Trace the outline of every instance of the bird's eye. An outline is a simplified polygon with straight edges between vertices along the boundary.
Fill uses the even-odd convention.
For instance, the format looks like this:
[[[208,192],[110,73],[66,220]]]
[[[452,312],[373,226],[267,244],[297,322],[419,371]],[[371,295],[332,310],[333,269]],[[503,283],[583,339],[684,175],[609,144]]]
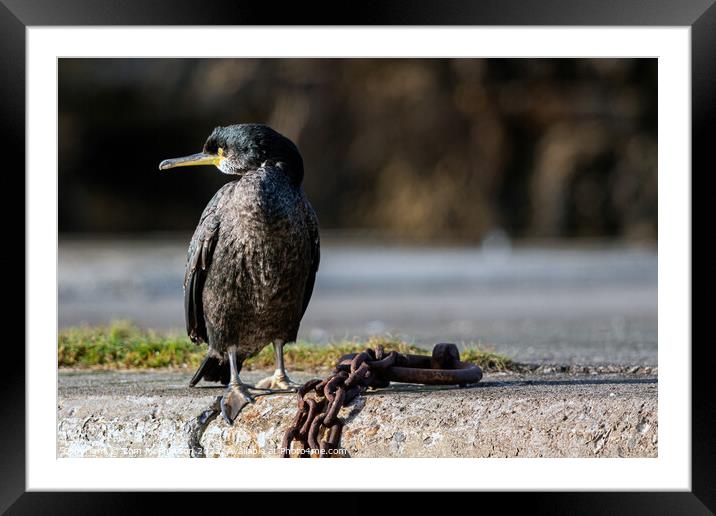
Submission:
[[[221,147],[219,147],[217,151],[217,153],[219,157],[223,157],[224,153],[224,149]]]

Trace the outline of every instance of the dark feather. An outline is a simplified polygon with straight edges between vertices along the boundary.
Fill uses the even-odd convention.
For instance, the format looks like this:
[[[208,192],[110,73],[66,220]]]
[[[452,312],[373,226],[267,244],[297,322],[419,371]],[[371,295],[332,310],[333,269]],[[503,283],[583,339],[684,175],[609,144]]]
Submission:
[[[187,332],[191,340],[196,343],[209,342],[204,315],[202,298],[204,286],[219,232],[219,218],[215,215],[218,205],[223,194],[221,189],[210,202],[203,213],[199,224],[192,238],[189,248],[184,284],[185,316]]]
[[[194,386],[201,380],[219,382],[225,385],[229,384],[230,376],[230,370],[228,361],[225,361],[218,357],[208,354],[203,361],[189,383],[190,387]]]
[[[318,222],[315,212],[307,201],[305,204],[307,212],[306,214],[310,232],[312,245],[311,248],[311,267],[304,291],[302,313],[301,311],[301,318],[305,313],[313,293],[316,275],[319,267],[320,259],[320,242]]]

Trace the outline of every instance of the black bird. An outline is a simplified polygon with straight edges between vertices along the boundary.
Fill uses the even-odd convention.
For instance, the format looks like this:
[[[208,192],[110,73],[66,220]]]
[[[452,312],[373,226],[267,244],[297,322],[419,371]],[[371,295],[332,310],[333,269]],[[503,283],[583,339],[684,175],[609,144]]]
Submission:
[[[194,387],[201,379],[230,385],[221,401],[221,411],[224,418],[231,424],[244,406],[253,401],[251,389],[267,392],[295,387],[286,374],[283,357],[283,346],[296,340],[298,328],[312,295],[320,254],[318,223],[316,216],[301,187],[304,174],[303,160],[295,144],[269,127],[261,124],[241,124],[214,128],[200,153],[180,158],[165,160],[159,165],[160,171],[181,166],[214,165],[224,173],[237,176],[216,193],[205,209],[189,245],[184,284],[186,326],[189,337],[196,343],[207,342],[210,350],[189,384]],[[276,369],[274,375],[251,387],[241,381],[239,375],[244,360],[255,354],[272,342],[276,352]]]

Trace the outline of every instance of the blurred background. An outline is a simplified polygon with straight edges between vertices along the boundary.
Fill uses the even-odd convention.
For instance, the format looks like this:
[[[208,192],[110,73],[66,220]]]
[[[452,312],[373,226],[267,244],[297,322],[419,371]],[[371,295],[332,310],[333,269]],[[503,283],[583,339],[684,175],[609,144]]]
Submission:
[[[100,324],[127,318],[149,328],[182,329],[183,323],[181,280],[188,241],[205,204],[228,177],[207,166],[160,173],[156,167],[162,159],[198,152],[213,126],[262,121],[292,139],[301,149],[306,169],[304,188],[322,223],[323,251],[316,289],[299,336],[318,343],[388,333],[428,346],[437,341],[472,342],[526,361],[657,364],[657,59],[60,59],[59,64],[59,325]]]

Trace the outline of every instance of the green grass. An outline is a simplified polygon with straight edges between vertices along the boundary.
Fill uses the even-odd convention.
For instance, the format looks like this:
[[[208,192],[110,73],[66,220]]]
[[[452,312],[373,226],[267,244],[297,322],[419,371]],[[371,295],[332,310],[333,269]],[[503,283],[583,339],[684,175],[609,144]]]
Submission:
[[[58,366],[62,368],[87,369],[140,369],[163,368],[196,368],[206,353],[206,345],[195,345],[185,335],[160,333],[150,330],[142,330],[125,321],[101,327],[76,327],[60,330],[58,340]],[[395,350],[405,353],[430,355],[430,351],[395,339],[381,337],[362,342],[346,341],[328,345],[316,346],[306,342],[300,342],[286,346],[284,353],[287,366],[295,370],[313,371],[333,367],[341,355],[362,351],[367,347],[383,345],[386,350]],[[512,370],[516,365],[507,357],[472,347],[463,347],[461,351],[461,360],[474,362],[487,371]],[[244,369],[269,369],[274,367],[274,358],[272,346],[267,346],[258,355],[247,360],[244,365]]]

